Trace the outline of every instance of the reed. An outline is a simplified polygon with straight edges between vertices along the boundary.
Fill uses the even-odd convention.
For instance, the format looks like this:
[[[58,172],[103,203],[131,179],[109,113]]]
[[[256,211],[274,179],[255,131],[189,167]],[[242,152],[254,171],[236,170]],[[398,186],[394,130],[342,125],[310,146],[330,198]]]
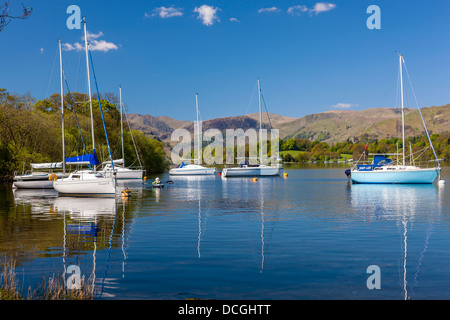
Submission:
[[[0,300],[74,300],[92,300],[94,297],[94,284],[90,277],[88,280],[81,276],[81,284],[79,289],[69,289],[66,283],[66,280],[63,273],[57,273],[47,277],[43,277],[38,285],[33,290],[30,286],[26,297],[23,296],[20,289],[15,269],[15,261],[11,260],[3,264],[0,276]]]
[[[47,278],[43,277],[37,288],[33,292],[29,293],[28,298],[32,300],[92,300],[94,297],[94,286],[90,278],[86,280],[84,276],[81,277],[81,285],[79,289],[70,289],[67,287],[66,280],[62,273],[58,273],[52,275]]]
[[[15,271],[15,261],[9,261],[2,265],[0,276],[0,300],[22,300],[23,298],[20,293],[17,279]]]

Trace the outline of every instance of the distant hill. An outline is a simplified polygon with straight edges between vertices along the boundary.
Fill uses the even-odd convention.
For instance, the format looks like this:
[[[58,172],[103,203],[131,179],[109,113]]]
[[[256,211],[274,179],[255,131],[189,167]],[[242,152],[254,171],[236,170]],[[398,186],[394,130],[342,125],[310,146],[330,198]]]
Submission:
[[[280,130],[281,139],[296,138],[324,141],[328,143],[343,142],[350,138],[356,138],[365,135],[372,138],[381,139],[401,136],[401,108],[371,108],[362,111],[346,110],[333,110],[309,115],[299,118],[295,118],[272,114],[263,113],[263,128],[270,128],[269,119],[272,128]],[[147,135],[155,136],[165,142],[170,142],[171,133],[176,129],[183,127],[193,133],[193,122],[177,120],[166,116],[154,117],[149,115],[129,114],[128,118],[133,129],[141,130]],[[215,128],[220,130],[241,128],[245,130],[259,127],[259,114],[255,113],[242,116],[224,117],[203,121],[203,129]],[[450,130],[450,105],[443,106],[435,106],[421,109],[428,130],[432,133],[441,133]],[[406,108],[405,113],[405,135],[410,136],[417,136],[425,133],[418,109]]]

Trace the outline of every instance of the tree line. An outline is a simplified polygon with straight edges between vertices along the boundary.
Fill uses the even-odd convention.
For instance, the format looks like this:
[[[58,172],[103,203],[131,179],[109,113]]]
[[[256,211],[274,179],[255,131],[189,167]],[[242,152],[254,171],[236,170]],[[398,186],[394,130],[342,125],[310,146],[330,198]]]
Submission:
[[[280,150],[283,161],[303,163],[310,162],[337,161],[351,158],[355,160],[359,159],[363,153],[393,154],[402,153],[403,141],[399,138],[379,139],[369,138],[367,134],[357,138],[350,138],[344,142],[330,143],[300,139],[294,139],[280,140]],[[412,156],[419,161],[427,161],[435,159],[426,134],[421,136],[409,137],[405,140],[405,150],[406,156],[414,155]],[[439,159],[449,160],[450,154],[450,132],[445,132],[440,134],[431,134],[430,139]]]
[[[11,176],[15,173],[30,169],[30,163],[62,162],[62,121],[61,98],[59,93],[54,94],[47,98],[38,101],[29,94],[13,94],[4,89],[0,89],[0,176]],[[91,124],[89,98],[86,94],[74,92],[64,94],[65,149],[67,158],[92,152]],[[142,132],[135,130],[130,131],[124,119],[124,153],[127,166],[138,166],[140,162],[148,174],[164,172],[168,165],[166,161],[162,142],[145,136]],[[106,93],[101,95],[100,99],[113,158],[118,159],[122,158],[120,111],[117,97],[111,93]],[[100,161],[107,161],[109,157],[105,135],[99,107],[99,101],[93,98],[94,130],[96,151]],[[140,158],[136,156],[135,145]]]

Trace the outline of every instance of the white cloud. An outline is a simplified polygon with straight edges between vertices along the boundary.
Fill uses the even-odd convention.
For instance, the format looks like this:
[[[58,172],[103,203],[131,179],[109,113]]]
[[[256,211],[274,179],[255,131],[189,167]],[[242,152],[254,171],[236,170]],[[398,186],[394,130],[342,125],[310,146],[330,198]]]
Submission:
[[[115,44],[111,42],[108,42],[104,40],[96,41],[98,40],[93,40],[89,42],[89,49],[92,51],[101,51],[106,52],[110,50],[117,50],[118,48],[119,47]]]
[[[229,19],[229,21],[233,22],[237,22],[240,23],[240,21],[236,18],[233,17]]]
[[[88,30],[87,34],[87,38],[89,43],[89,49],[92,51],[99,51],[106,52],[112,50],[117,50],[118,46],[112,42],[108,42],[104,40],[96,40],[104,35],[101,31],[98,33],[90,33]],[[85,50],[84,43],[84,35],[82,38],[83,43],[76,42],[72,44],[68,43],[63,43],[62,46],[65,51],[78,51]]]
[[[103,36],[104,36],[103,32],[100,31],[100,32],[96,34],[94,33],[90,33],[88,30],[87,32],[87,37],[88,41],[94,40],[99,38]],[[82,39],[84,40],[84,35]]]
[[[336,4],[324,2],[319,2],[315,4],[313,9],[309,9],[311,13],[315,13],[316,15],[323,12],[329,11],[335,8],[336,6]]]
[[[298,5],[290,7],[289,7],[287,11],[290,14],[296,15],[300,15],[301,13],[309,11],[307,10],[309,9],[305,6],[303,5]]]
[[[73,44],[68,43],[64,43],[62,44],[64,51],[75,51],[73,50],[79,51],[84,50],[84,46],[81,44],[77,42]]]
[[[162,6],[154,9],[151,15],[147,13],[144,14],[145,17],[148,18],[152,16],[158,16],[161,18],[169,18],[173,17],[182,16],[183,14],[182,9],[173,7],[166,7]]]
[[[40,53],[43,54],[44,52],[44,48],[41,47],[40,49]]]
[[[215,21],[220,21],[217,15],[217,11],[221,9],[216,7],[205,5],[203,5],[194,9],[194,12],[198,13],[198,19],[201,20],[204,25],[209,26],[213,25]]]
[[[333,104],[332,108],[339,109],[347,109],[353,107],[357,107],[360,105],[356,104],[342,103],[338,103],[334,105]]]
[[[271,7],[269,8],[262,8],[258,10],[258,13],[271,12],[278,12],[281,10],[276,7]]]

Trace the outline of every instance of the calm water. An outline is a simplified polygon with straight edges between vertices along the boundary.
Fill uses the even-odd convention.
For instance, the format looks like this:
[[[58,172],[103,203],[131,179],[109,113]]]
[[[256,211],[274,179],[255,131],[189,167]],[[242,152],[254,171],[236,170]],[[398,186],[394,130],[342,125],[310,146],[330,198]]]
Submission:
[[[288,177],[261,178],[255,183],[248,178],[192,177],[172,177],[160,175],[162,181],[172,180],[174,184],[166,184],[164,189],[151,189],[151,181],[120,183],[133,191],[129,202],[120,199],[96,199],[59,197],[53,190],[41,191],[12,190],[6,185],[0,187],[0,259],[16,259],[17,273],[24,291],[35,286],[42,278],[64,270],[70,265],[78,265],[85,278],[95,278],[95,294],[98,299],[178,299],[199,298],[222,299],[450,299],[450,168],[443,168],[443,179],[447,180],[447,185],[348,185],[343,168],[306,167],[286,170]],[[381,271],[381,289],[369,290],[366,285],[369,265],[378,265]],[[98,233],[90,232],[94,225]]]

